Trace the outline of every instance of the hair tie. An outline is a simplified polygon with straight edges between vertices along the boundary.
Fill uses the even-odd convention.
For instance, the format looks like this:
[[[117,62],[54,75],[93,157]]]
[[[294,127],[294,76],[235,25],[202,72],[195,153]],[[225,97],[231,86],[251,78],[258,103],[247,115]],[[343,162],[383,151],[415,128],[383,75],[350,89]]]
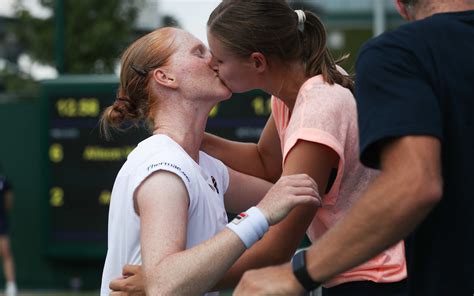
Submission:
[[[298,29],[300,32],[304,32],[304,24],[306,20],[306,16],[304,11],[302,10],[295,10],[296,15],[297,13],[298,19]]]
[[[141,76],[145,77],[148,74],[147,71],[139,68],[133,64],[132,63],[130,67],[135,71],[135,72]]]
[[[122,97],[118,97],[117,96],[116,101],[118,101],[121,102],[119,101],[125,102],[129,101],[129,99]]]

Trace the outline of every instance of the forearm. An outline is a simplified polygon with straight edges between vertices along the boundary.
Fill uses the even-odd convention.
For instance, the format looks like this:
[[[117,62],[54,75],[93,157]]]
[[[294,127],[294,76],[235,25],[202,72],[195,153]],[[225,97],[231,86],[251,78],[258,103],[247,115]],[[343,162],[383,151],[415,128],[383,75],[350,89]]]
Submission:
[[[241,278],[244,272],[248,270],[279,264],[289,261],[304,237],[307,228],[311,222],[315,214],[317,208],[312,205],[304,205],[296,208],[281,222],[274,226],[270,227],[269,232],[257,243],[243,254],[225,275],[217,284],[213,289],[218,290],[235,287]]]
[[[273,184],[260,178],[241,173],[230,168],[228,168],[229,176],[229,185],[225,194],[225,207],[228,212],[236,214],[246,210],[252,206],[255,206],[266,194]]]
[[[210,291],[219,278],[222,276],[245,250],[245,246],[237,235],[230,230],[226,228],[211,239],[190,249],[185,250],[166,257],[156,265],[154,261],[148,264],[144,257],[144,262],[143,266],[145,274],[146,291],[148,295],[197,295]],[[222,250],[225,250],[225,256],[222,256]]]
[[[116,291],[139,292],[146,290],[149,295],[189,294],[194,295],[215,289],[210,289],[232,264],[246,249],[245,245],[250,247],[267,229],[262,216],[254,209],[247,210],[247,219],[230,225],[231,231],[227,227],[214,237],[192,248],[185,250],[186,241],[182,238],[185,232],[182,224],[176,222],[186,211],[173,211],[172,204],[168,205],[168,210],[157,216],[155,215],[158,210],[163,208],[160,203],[153,206],[157,199],[148,199],[147,191],[156,192],[158,188],[170,183],[166,178],[167,173],[160,176],[164,183],[157,183],[150,187],[142,187],[138,193],[138,198],[143,204],[139,203],[142,215],[141,244],[141,251],[143,262],[142,272],[137,272],[131,267],[124,267],[124,274],[130,275],[128,278],[111,282],[112,289]],[[321,199],[317,191],[317,185],[309,176],[302,174],[283,177],[271,188],[264,198],[257,206],[270,226],[283,220],[294,207],[305,205],[309,208],[321,206]],[[180,219],[186,220],[184,216]]]
[[[243,173],[261,178],[274,183],[281,176],[281,169],[274,169],[275,165],[269,165],[262,153],[259,149],[257,144],[253,143],[245,143],[228,140],[206,133],[203,139],[201,147],[202,150],[225,163],[226,165],[235,170]],[[276,167],[280,167],[279,163]]]
[[[313,220],[315,216],[317,208],[312,206],[301,206],[294,209],[287,218],[277,225],[271,228],[268,234],[258,243],[243,255],[226,275],[224,279],[219,283],[219,287],[232,287],[236,285],[245,271],[249,269],[261,268],[266,266],[280,264],[289,261],[302,240],[307,229]],[[314,181],[316,182],[320,195],[326,191],[326,186],[331,168],[337,163],[338,157],[336,153],[326,146],[311,142],[301,141],[292,148],[286,159],[283,175],[289,175],[297,173],[305,173],[313,177]]]
[[[427,190],[421,186],[410,185],[410,180],[394,181],[393,176],[382,174],[369,188],[362,198],[357,202],[346,216],[311,247],[307,256],[308,264],[308,269],[312,278],[322,282],[326,281],[339,274],[368,260],[404,238],[425,218],[435,204],[433,197],[439,195],[440,189],[435,186],[433,190]]]

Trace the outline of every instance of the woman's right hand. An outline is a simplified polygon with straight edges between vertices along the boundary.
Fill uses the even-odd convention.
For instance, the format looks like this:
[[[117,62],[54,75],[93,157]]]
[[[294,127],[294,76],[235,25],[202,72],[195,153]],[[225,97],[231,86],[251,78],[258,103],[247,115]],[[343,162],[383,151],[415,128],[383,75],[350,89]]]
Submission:
[[[310,204],[320,207],[322,204],[322,200],[319,194],[317,183],[312,178],[306,174],[298,174],[294,175],[282,176],[271,188],[262,200],[257,205],[268,221],[269,225],[273,225],[283,220],[295,206],[303,204]]]

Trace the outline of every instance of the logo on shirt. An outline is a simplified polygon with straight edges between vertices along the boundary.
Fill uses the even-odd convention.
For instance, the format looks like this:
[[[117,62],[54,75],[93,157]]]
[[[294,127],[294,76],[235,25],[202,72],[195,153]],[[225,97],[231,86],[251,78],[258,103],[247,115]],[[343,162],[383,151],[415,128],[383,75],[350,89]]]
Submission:
[[[214,187],[217,193],[219,193],[219,191],[216,180],[215,179],[212,175],[211,178],[211,179]]]
[[[212,183],[212,185],[208,183],[209,187],[215,192],[217,192],[219,195],[219,191],[216,180],[215,179],[212,175],[211,177]]]
[[[146,169],[148,170],[146,171],[155,170],[159,168],[159,167],[166,166],[174,169],[178,171],[186,178],[189,183],[190,181],[190,180],[186,173],[178,166],[174,164],[166,162],[160,162],[158,163],[149,165]]]

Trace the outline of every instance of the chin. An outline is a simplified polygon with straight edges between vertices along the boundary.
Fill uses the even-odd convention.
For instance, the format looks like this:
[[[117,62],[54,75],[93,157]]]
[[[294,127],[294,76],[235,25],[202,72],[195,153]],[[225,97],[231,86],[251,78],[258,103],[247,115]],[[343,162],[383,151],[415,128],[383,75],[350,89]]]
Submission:
[[[249,91],[253,89],[252,88],[236,87],[232,87],[230,88],[232,93],[244,93]]]
[[[229,89],[226,89],[227,91],[223,93],[222,97],[221,95],[222,100],[227,100],[231,97],[232,93]]]

